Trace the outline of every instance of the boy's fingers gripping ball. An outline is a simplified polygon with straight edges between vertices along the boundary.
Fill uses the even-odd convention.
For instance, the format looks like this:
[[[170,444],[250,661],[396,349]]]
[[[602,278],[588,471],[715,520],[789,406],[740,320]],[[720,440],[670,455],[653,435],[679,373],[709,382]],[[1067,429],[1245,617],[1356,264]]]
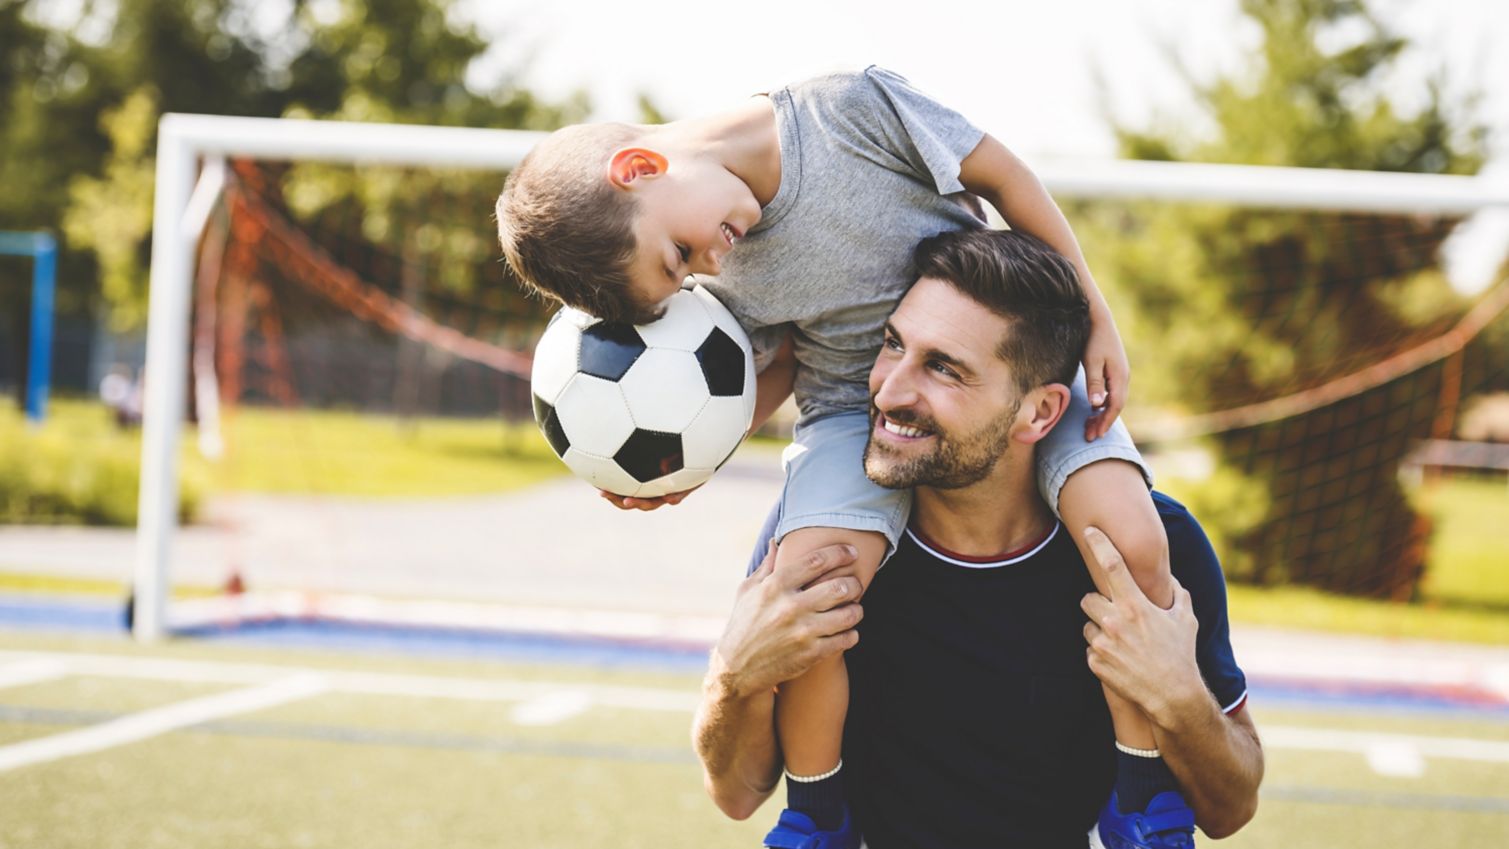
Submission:
[[[620,496],[648,499],[689,491],[707,480],[733,452],[749,428],[755,405],[755,378],[751,345],[734,317],[703,287],[680,291],[668,301],[662,318],[647,325],[607,324],[577,310],[563,307],[552,319],[536,348],[531,380],[535,417],[555,453],[578,475],[599,488]]]

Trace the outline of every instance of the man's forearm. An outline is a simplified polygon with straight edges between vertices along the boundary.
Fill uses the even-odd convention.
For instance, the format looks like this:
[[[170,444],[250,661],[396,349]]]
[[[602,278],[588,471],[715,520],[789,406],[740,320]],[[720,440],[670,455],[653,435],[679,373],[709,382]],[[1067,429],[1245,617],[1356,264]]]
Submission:
[[[751,816],[775,788],[781,770],[781,758],[774,727],[774,694],[770,690],[746,695],[735,693],[724,675],[718,672],[716,659],[704,682],[702,698],[693,724],[693,745],[703,765],[705,788],[717,806],[729,817],[741,820]]]
[[[1211,838],[1222,838],[1234,833],[1250,820],[1256,811],[1258,788],[1264,772],[1263,752],[1254,726],[1245,708],[1230,716],[1224,714],[1208,692],[1170,706],[1153,717],[1155,736],[1163,756],[1178,780],[1186,800],[1195,812],[1198,824]]]

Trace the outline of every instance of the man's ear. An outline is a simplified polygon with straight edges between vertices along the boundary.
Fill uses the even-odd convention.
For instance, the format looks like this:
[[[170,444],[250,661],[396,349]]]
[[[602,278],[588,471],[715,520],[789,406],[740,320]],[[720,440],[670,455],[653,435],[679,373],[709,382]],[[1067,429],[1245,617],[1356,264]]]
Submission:
[[[658,152],[643,147],[626,147],[618,150],[611,156],[608,168],[608,178],[616,187],[626,189],[632,188],[635,181],[664,174],[668,169],[668,159]]]
[[[1033,444],[1045,438],[1059,422],[1069,406],[1070,390],[1065,384],[1051,383],[1035,388],[1024,397],[1017,418],[1017,427],[1014,437],[1020,442]]]

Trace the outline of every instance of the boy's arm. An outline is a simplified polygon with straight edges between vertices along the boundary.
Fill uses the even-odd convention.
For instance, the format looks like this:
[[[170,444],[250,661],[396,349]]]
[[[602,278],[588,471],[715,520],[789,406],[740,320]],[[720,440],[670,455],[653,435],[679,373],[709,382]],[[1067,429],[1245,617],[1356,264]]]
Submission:
[[[1087,422],[1085,438],[1095,440],[1107,432],[1126,404],[1130,375],[1129,362],[1108,305],[1093,279],[1078,243],[1066,219],[1034,173],[999,141],[986,133],[974,150],[961,162],[959,179],[966,189],[990,202],[1010,226],[1039,238],[1069,259],[1076,269],[1090,305],[1091,332],[1084,357],[1090,403],[1102,411]]]
[[[772,360],[757,376],[757,393],[755,410],[750,428],[751,433],[759,429],[793,392],[796,366],[793,338],[788,331]]]

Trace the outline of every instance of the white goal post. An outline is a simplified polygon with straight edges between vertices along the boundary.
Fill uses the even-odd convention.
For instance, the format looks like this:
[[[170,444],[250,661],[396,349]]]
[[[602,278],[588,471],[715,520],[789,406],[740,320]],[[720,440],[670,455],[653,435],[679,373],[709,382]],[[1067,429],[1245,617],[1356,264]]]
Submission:
[[[138,521],[134,578],[134,636],[152,642],[167,634],[166,605],[173,537],[177,529],[178,459],[189,367],[189,316],[196,245],[224,186],[226,159],[241,157],[370,165],[422,166],[503,171],[515,166],[543,134],[508,130],[169,114],[160,121],[157,153]],[[1487,207],[1509,207],[1509,179],[1205,164],[1119,161],[1033,161],[1035,170],[1050,192],[1059,197],[1142,198],[1335,211],[1468,214]]]

